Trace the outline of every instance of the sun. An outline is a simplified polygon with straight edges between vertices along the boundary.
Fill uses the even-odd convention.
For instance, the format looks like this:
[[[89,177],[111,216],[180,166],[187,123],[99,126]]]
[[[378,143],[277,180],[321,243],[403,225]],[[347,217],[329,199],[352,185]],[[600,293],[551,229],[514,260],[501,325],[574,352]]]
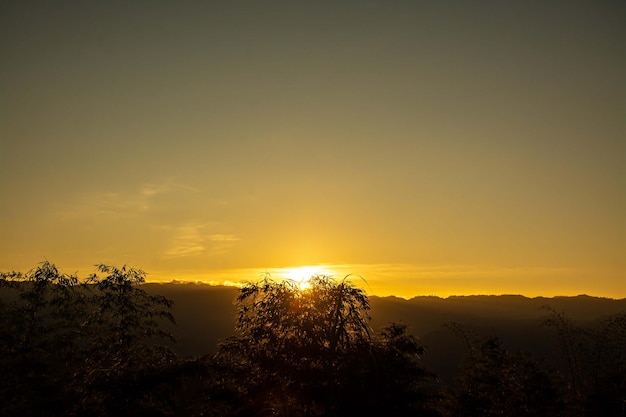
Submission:
[[[312,266],[299,266],[301,267],[286,268],[282,274],[284,278],[292,280],[296,282],[298,286],[301,290],[305,290],[311,287],[309,280],[312,276],[319,275],[330,275],[329,272],[320,267]]]

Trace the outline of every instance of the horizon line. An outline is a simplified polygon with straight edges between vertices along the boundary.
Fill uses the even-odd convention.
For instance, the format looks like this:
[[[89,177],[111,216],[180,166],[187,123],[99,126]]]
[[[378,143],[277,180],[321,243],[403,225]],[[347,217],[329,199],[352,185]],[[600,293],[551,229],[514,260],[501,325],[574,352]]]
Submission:
[[[550,295],[527,295],[520,293],[465,293],[467,294],[458,293],[445,295],[429,294],[417,294],[410,296],[404,296],[393,294],[386,294],[382,295],[373,293],[369,293],[367,297],[388,298],[397,298],[406,300],[410,300],[416,298],[436,298],[443,299],[467,297],[521,297],[529,299],[540,299],[571,298],[584,297],[617,301],[626,300],[626,296],[618,298],[600,295],[595,295],[587,293],[581,293],[569,295],[564,294]],[[247,282],[253,282],[248,280],[243,280],[239,283],[235,282],[222,282],[202,280],[186,280],[174,279],[170,281],[164,281],[148,280],[143,284],[170,285],[193,285],[213,287],[232,288],[239,288]],[[285,280],[284,278],[279,280]]]

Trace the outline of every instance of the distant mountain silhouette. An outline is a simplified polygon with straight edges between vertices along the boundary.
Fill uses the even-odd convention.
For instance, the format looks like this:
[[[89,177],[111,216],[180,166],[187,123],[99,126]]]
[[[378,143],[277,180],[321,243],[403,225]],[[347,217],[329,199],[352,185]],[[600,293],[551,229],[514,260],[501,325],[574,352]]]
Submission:
[[[554,331],[541,325],[549,313],[541,307],[548,305],[556,311],[563,312],[578,325],[591,327],[604,318],[626,311],[626,298],[618,300],[581,295],[573,297],[542,297],[530,298],[519,295],[508,295],[492,296],[477,295],[442,298],[430,296],[415,297],[408,300],[396,297],[384,297],[370,296],[372,326],[376,331],[391,322],[400,322],[406,324],[414,335],[418,336],[427,349],[427,353],[424,357],[424,366],[440,375],[443,380],[450,380],[456,373],[466,353],[464,344],[444,324],[454,322],[463,326],[478,337],[499,336],[510,349],[520,349],[549,360],[554,358],[556,341]],[[178,342],[174,348],[182,356],[194,356],[215,351],[219,342],[234,333],[235,309],[233,302],[239,291],[233,287],[196,284],[169,283],[165,284],[149,283],[144,286],[148,292],[165,296],[175,301],[173,312],[177,322],[177,334]]]

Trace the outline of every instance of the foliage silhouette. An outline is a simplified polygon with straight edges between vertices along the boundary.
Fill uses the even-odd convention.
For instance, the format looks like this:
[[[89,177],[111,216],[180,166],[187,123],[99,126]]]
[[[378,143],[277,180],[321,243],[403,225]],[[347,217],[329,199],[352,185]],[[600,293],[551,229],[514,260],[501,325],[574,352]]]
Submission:
[[[459,377],[453,414],[460,417],[481,416],[508,416],[513,417],[552,416],[559,415],[562,407],[558,399],[558,391],[548,371],[540,364],[523,352],[510,352],[499,338],[494,336],[483,339],[479,339],[468,330],[458,323],[449,323],[445,325],[461,338],[466,346],[468,353],[466,363]]]
[[[7,301],[1,304],[2,332],[0,370],[5,379],[0,389],[0,415],[38,416],[43,415],[125,415],[131,410],[136,414],[154,399],[148,398],[159,373],[174,359],[171,351],[154,343],[157,338],[172,337],[164,331],[159,320],[174,321],[170,313],[171,301],[162,297],[150,296],[138,286],[144,282],[145,273],[139,270],[100,265],[96,268],[104,277],[94,274],[83,283],[76,276],[63,274],[52,264],[46,261],[26,273],[12,272],[0,274],[0,286]]]
[[[165,297],[150,295],[140,287],[145,281],[145,272],[137,269],[99,264],[96,272],[86,280],[86,284],[91,290],[88,304],[93,309],[87,317],[84,328],[87,339],[85,360],[81,377],[81,388],[86,391],[82,398],[88,399],[82,406],[82,412],[97,411],[112,415],[119,415],[124,412],[144,408],[157,398],[150,398],[150,390],[159,384],[159,373],[175,361],[175,356],[169,347],[158,343],[160,339],[174,342],[174,336],[163,327],[165,323],[176,323],[170,311],[173,302]]]
[[[236,300],[237,312],[236,335],[226,340],[221,344],[218,355],[221,360],[247,367],[250,371],[248,390],[252,397],[265,398],[272,408],[291,407],[295,403],[301,404],[306,414],[323,412],[330,415],[336,407],[338,391],[342,384],[340,374],[357,352],[367,350],[371,339],[371,331],[369,327],[369,304],[366,294],[348,280],[336,281],[327,276],[317,275],[310,278],[310,288],[302,290],[294,280],[274,281],[268,276],[258,283],[246,283]]]
[[[423,416],[560,416],[564,417],[625,416],[626,397],[626,313],[609,316],[587,329],[550,307],[545,324],[554,329],[563,366],[558,371],[522,351],[508,349],[498,336],[477,337],[461,324],[448,323],[468,355],[453,384],[445,385],[423,367],[425,348],[407,325],[392,321],[375,332],[370,326],[370,299],[347,278],[339,281],[323,275],[312,276],[305,291],[294,281],[274,281],[269,277],[243,286],[225,315],[236,323],[233,336],[223,340],[216,353],[180,359],[173,351],[173,300],[158,294],[159,285],[145,286],[145,272],[131,268],[97,264],[95,273],[82,281],[75,275],[64,274],[47,261],[26,272],[0,272],[0,416],[254,416]],[[213,317],[201,323],[214,323]]]
[[[560,355],[566,365],[567,375],[564,379],[566,391],[564,398],[568,405],[570,414],[577,416],[608,416],[623,417],[626,413],[626,313],[618,314],[604,319],[599,325],[592,329],[579,327],[569,319],[565,313],[556,310],[547,305],[544,307],[550,314],[543,324],[556,330]]]
[[[259,282],[245,284],[237,298],[237,334],[221,343],[217,358],[233,367],[249,369],[246,391],[251,400],[250,408],[292,415],[340,415],[359,409],[363,415],[378,414],[381,407],[386,408],[394,403],[400,396],[414,393],[412,387],[429,375],[416,364],[424,350],[402,325],[393,325],[384,330],[380,336],[374,337],[369,325],[369,300],[363,290],[353,285],[347,278],[336,280],[324,275],[315,275],[310,278],[307,289],[301,290],[298,282],[290,281],[274,281],[268,276]]]
[[[55,266],[46,261],[26,273],[12,272],[0,274],[0,288],[9,295],[9,303],[2,302],[1,313],[2,336],[0,340],[0,373],[3,377],[3,382],[0,386],[0,400],[3,405],[0,415],[42,415],[42,412],[53,414],[62,410],[68,405],[68,400],[64,401],[63,387],[72,385],[73,376],[71,370],[64,365],[73,362],[76,352],[82,343],[81,320],[84,316],[85,306],[84,294],[78,290],[79,284],[77,277],[60,273]]]

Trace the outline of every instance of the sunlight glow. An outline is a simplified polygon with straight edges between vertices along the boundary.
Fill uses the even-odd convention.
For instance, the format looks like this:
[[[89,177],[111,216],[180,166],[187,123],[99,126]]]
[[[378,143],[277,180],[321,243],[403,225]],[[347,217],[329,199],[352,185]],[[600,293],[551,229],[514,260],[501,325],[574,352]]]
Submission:
[[[310,288],[309,280],[312,276],[317,275],[326,275],[330,276],[332,273],[320,267],[312,266],[303,266],[299,267],[291,268],[286,268],[282,274],[284,278],[292,280],[298,283],[299,289],[304,290]]]

